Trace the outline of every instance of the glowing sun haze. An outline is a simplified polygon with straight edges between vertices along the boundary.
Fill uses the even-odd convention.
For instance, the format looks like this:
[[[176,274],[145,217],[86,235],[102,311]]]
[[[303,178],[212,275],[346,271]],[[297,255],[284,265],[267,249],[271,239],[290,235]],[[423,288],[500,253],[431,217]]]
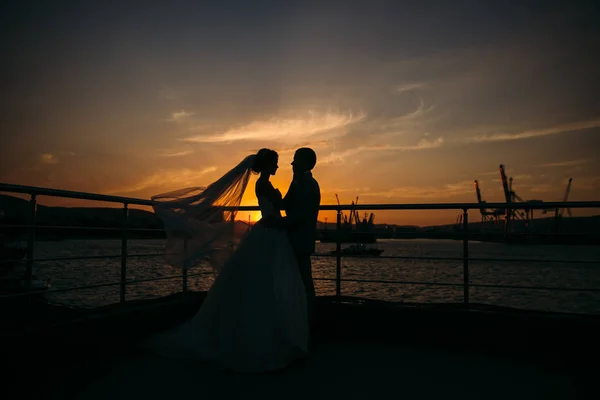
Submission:
[[[320,158],[313,174],[321,182],[323,204],[335,204],[335,192],[347,204],[359,195],[359,203],[476,202],[473,180],[478,178],[485,201],[503,201],[498,165],[505,164],[520,198],[561,201],[569,177],[573,178],[570,200],[600,200],[600,171],[598,157],[600,122],[598,38],[598,8],[591,2],[531,2],[437,1],[418,2],[386,1],[344,3],[342,7],[298,5],[286,2],[223,2],[222,6],[187,2],[135,3],[52,3],[25,1],[6,6],[2,14],[3,90],[1,113],[0,182],[142,197],[189,186],[205,186],[220,176],[247,155],[265,146],[280,151],[280,169],[273,181],[285,194],[289,183],[294,148],[312,146]],[[429,224],[454,222],[456,211],[428,213],[377,213],[376,222]],[[251,189],[243,202],[256,205]]]

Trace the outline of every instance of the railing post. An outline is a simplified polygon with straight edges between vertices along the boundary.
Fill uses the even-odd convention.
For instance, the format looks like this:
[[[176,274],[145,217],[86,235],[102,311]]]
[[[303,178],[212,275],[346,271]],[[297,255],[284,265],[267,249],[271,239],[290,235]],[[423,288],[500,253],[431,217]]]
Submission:
[[[231,233],[231,237],[234,238],[234,239],[231,243],[231,247],[233,252],[235,250],[235,215],[236,217],[235,211],[232,210],[230,213],[231,221],[231,229],[232,229]]]
[[[182,269],[182,292],[187,292],[188,279],[187,272],[187,268],[185,268],[185,264]],[[187,250],[188,240],[186,237],[184,240],[184,260],[187,260]]]
[[[37,206],[36,193],[31,194],[30,203],[30,226],[27,244],[26,262],[25,279],[26,291],[30,291],[33,271],[33,265],[36,234],[37,210]]]
[[[342,214],[341,209],[337,209],[337,217],[336,228],[337,232],[336,243],[336,298],[339,300],[341,297],[341,244],[342,236],[341,227],[342,229],[341,222],[341,218]]]
[[[121,267],[120,290],[120,302],[125,302],[126,294],[127,267],[128,242],[127,233],[129,212],[127,203],[124,203],[123,212],[122,236],[121,245]]]
[[[469,228],[468,213],[468,209],[463,209],[463,235],[464,233],[463,242],[463,301],[465,306],[468,306],[469,302],[469,238]]]

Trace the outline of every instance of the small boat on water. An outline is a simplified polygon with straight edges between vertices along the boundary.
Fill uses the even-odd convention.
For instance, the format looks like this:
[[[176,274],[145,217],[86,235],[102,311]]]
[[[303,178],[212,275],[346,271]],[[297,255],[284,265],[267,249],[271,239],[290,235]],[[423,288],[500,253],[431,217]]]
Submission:
[[[382,249],[367,247],[363,244],[357,244],[350,246],[341,250],[341,254],[344,255],[356,256],[375,257],[379,256],[384,250]],[[332,254],[337,254],[337,250],[334,250],[329,253]]]

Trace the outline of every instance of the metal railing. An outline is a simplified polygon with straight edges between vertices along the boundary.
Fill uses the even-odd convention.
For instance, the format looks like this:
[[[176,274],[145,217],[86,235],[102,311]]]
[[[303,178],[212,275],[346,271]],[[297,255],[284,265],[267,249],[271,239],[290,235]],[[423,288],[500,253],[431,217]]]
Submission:
[[[336,249],[334,254],[317,254],[321,257],[336,257],[335,278],[315,278],[315,280],[334,281],[336,297],[341,298],[342,282],[354,282],[388,284],[451,286],[463,288],[463,304],[469,305],[469,291],[471,287],[513,289],[600,292],[600,288],[579,288],[477,284],[470,282],[469,261],[534,262],[600,264],[600,260],[589,261],[579,260],[547,260],[504,258],[474,258],[469,256],[469,210],[481,211],[481,203],[438,203],[436,204],[373,204],[351,205],[321,205],[320,211],[336,211]],[[21,293],[1,295],[0,299],[37,295],[41,293],[52,293],[120,285],[120,302],[126,302],[127,286],[135,283],[177,279],[182,279],[182,292],[188,289],[188,277],[204,275],[200,273],[191,274],[183,269],[181,275],[143,279],[127,279],[127,260],[131,257],[151,257],[162,256],[162,253],[142,254],[128,254],[128,232],[141,232],[162,231],[161,229],[141,228],[132,228],[128,226],[130,205],[151,206],[151,200],[35,187],[0,183],[0,192],[29,195],[29,214],[30,221],[28,225],[0,225],[0,227],[28,228],[28,235],[25,262],[25,274],[26,290]],[[342,278],[342,257],[353,257],[342,254],[342,211],[351,210],[457,210],[462,212],[461,234],[462,238],[462,257],[452,257],[379,256],[379,258],[410,260],[433,260],[462,261],[462,283],[361,279]],[[113,282],[38,291],[30,290],[34,262],[91,259],[119,258],[121,262],[120,277],[119,282]],[[36,233],[39,228],[104,230],[111,231],[121,231],[121,253],[116,255],[40,258],[33,258],[36,241]],[[37,196],[46,196],[106,202],[122,204],[122,214],[121,227],[37,226]],[[515,209],[530,210],[534,209],[589,208],[600,208],[600,201],[580,202],[506,203],[486,203],[487,209]],[[239,206],[237,211],[258,211],[258,206]],[[23,260],[0,260],[0,262],[17,262]]]

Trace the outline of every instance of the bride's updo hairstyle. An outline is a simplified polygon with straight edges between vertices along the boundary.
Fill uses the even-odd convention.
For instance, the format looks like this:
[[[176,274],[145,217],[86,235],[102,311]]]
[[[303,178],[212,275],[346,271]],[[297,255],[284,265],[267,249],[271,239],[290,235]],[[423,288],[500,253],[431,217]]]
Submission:
[[[252,171],[258,174],[262,173],[265,169],[269,167],[274,163],[278,161],[278,153],[270,149],[264,148],[259,150],[256,156],[254,163],[252,167]]]

